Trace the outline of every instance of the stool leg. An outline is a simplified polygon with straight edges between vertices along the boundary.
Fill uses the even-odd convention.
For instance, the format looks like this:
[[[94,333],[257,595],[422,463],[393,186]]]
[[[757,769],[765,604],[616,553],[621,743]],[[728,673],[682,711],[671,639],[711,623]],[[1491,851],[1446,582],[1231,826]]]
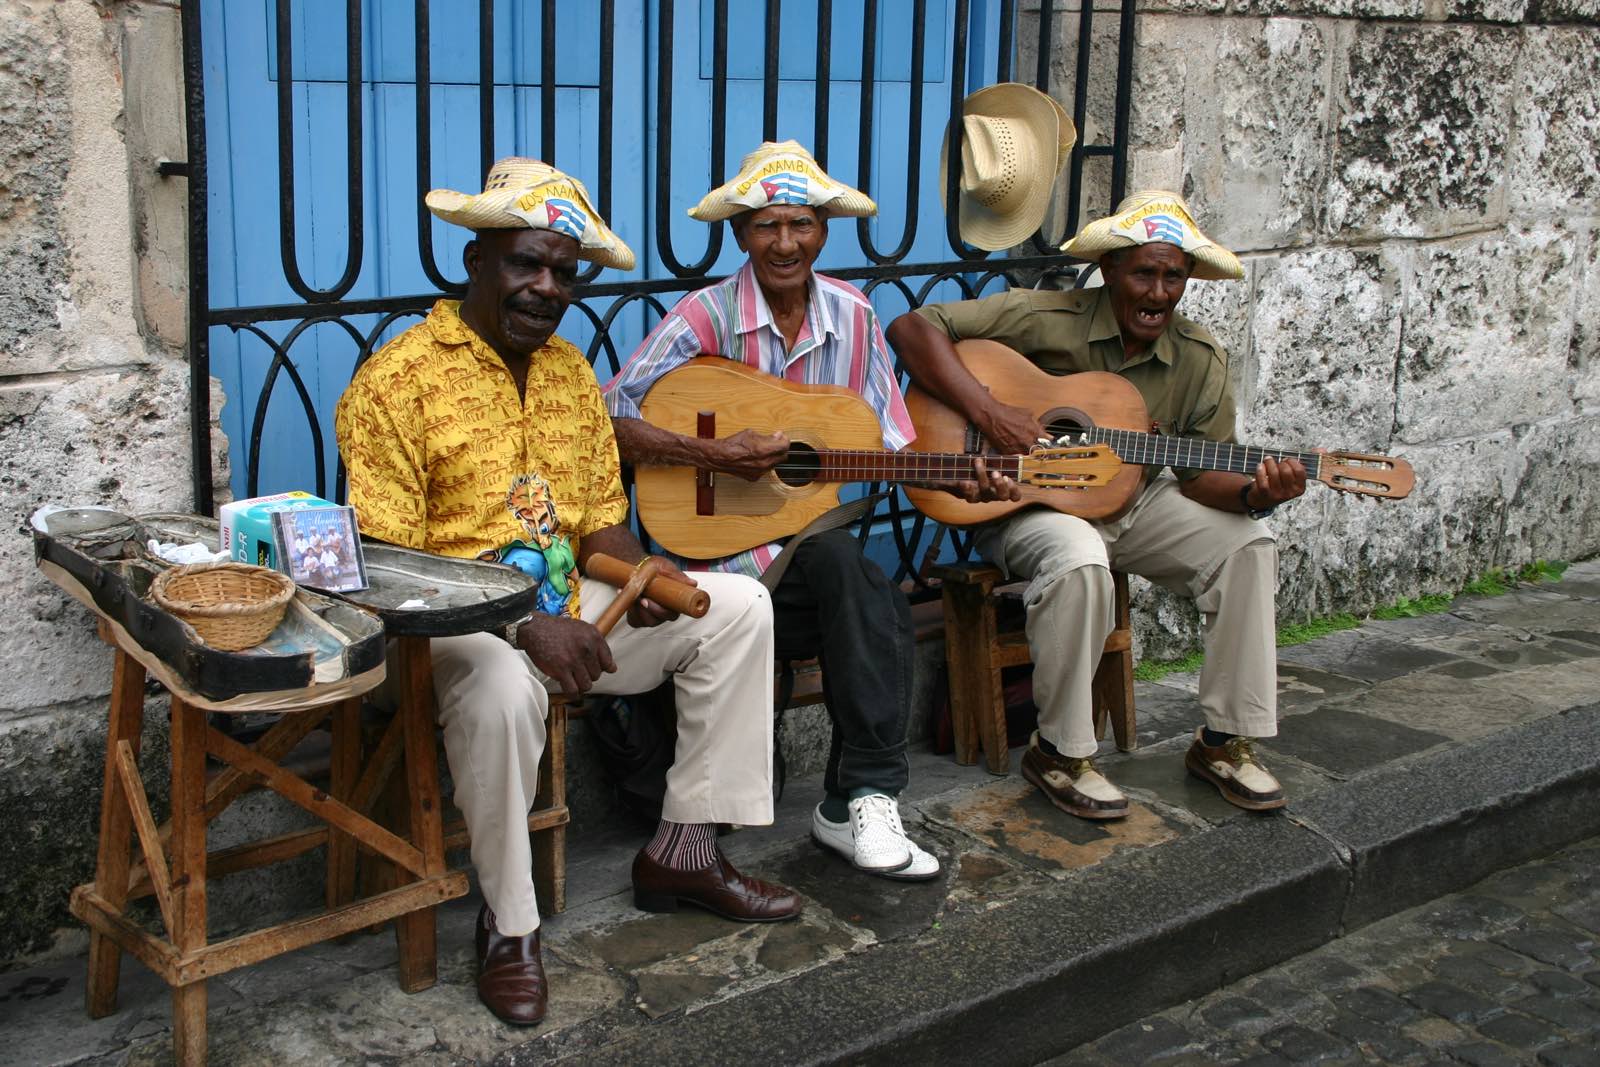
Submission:
[[[551,915],[562,913],[565,905],[565,823],[538,832],[531,841],[536,895],[542,914]],[[548,710],[546,747],[539,768],[538,794],[545,799],[544,809],[565,806],[565,751],[568,711],[565,701],[554,701]]]
[[[341,702],[331,713],[332,744],[329,787],[330,796],[342,802],[349,802],[360,774],[360,698],[352,698]],[[328,843],[325,900],[330,911],[355,899],[356,844],[351,836],[330,826]]]
[[[434,721],[434,701],[430,648],[427,638],[400,637],[399,660],[403,674],[399,714],[404,716],[404,744],[412,843],[423,853],[425,873],[429,878],[445,874]],[[396,925],[399,953],[400,985],[407,992],[416,992],[431,986],[436,982],[437,931],[434,907],[427,907],[398,918]]]
[[[170,841],[174,930],[169,932],[180,959],[205,946],[207,939],[205,773],[205,713],[174,696],[171,700],[171,791],[172,831]],[[183,1066],[205,1064],[207,1051],[206,1026],[207,991],[204,979],[172,989],[174,1059]]]
[[[992,717],[990,703],[1001,699],[996,685],[998,672],[993,668],[993,646],[995,635],[995,620],[986,585],[951,585],[944,587],[946,640],[953,736],[956,762],[965,765],[975,764],[981,741],[986,751],[991,747],[983,736],[986,725]]]
[[[129,806],[121,790],[115,769],[118,742],[126,740],[136,756],[139,750],[143,714],[145,670],[136,660],[118,647],[115,652],[95,877],[95,892],[120,912],[127,901],[131,848],[132,818]],[[121,951],[111,939],[91,928],[86,993],[86,1009],[91,1018],[101,1018],[116,1011]]]

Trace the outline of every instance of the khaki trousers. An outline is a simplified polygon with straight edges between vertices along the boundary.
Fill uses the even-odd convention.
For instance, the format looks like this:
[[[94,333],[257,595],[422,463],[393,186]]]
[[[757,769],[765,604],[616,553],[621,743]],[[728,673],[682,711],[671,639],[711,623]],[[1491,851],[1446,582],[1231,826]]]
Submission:
[[[1030,579],[1024,595],[1040,734],[1069,757],[1091,757],[1097,748],[1092,719],[1092,681],[1105,641],[1115,624],[1111,568],[1139,575],[1166,588],[1194,598],[1202,619],[1205,660],[1199,683],[1200,702],[1207,725],[1216,730],[1262,738],[1276,735],[1275,599],[1277,580],[1277,552],[1271,530],[1244,515],[1220,511],[1185,498],[1171,474],[1162,474],[1146,487],[1129,513],[1114,523],[1097,524],[1045,509],[1033,509],[976,531],[976,548],[1013,577]]]
[[[711,608],[703,619],[683,617],[650,629],[634,629],[624,618],[607,638],[618,671],[601,676],[592,694],[631,694],[649,691],[670,675],[674,679],[677,713],[676,757],[667,778],[663,818],[677,823],[771,824],[773,611],[766,590],[753,579],[733,574],[699,573],[693,577],[711,597]],[[465,817],[481,888],[501,933],[515,937],[539,926],[526,817],[535,801],[538,765],[545,746],[549,682],[526,655],[495,634],[483,633],[431,640],[435,692],[456,804]],[[581,594],[581,617],[592,622],[615,597],[614,588],[586,581]]]

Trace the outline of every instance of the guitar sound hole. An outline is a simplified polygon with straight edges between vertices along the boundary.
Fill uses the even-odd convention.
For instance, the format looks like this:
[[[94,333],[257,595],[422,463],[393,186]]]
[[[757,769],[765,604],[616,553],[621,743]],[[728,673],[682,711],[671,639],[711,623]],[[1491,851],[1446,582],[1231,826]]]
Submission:
[[[1060,439],[1063,435],[1076,433],[1088,428],[1091,424],[1072,417],[1058,417],[1050,419],[1044,423],[1049,436],[1052,441]]]
[[[804,444],[791,444],[787,458],[775,468],[775,473],[783,483],[792,487],[802,487],[809,484],[815,480],[821,465],[820,458],[812,447]]]

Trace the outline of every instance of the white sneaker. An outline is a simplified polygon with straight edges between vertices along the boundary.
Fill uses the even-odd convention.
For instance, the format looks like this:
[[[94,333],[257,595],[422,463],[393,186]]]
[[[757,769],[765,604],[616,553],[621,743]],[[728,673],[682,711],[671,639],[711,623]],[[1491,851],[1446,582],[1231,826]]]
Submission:
[[[909,853],[909,860],[899,868],[872,867],[861,862],[858,841],[853,829],[854,820],[843,822],[832,822],[824,816],[820,804],[814,809],[812,837],[818,844],[838,853],[859,869],[895,880],[920,881],[931,879],[939,873],[940,865],[936,857],[922,849],[906,835],[898,816],[897,802],[880,794],[865,799],[888,803],[889,821],[900,844]],[[852,816],[860,802],[851,802]]]

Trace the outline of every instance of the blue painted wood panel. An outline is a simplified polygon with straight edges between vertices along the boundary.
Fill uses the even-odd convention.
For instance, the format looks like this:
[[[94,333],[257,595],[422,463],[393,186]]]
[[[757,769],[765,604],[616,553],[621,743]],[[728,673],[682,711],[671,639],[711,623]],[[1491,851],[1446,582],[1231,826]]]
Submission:
[[[729,169],[760,141],[764,5],[730,3],[729,121],[723,131],[710,129],[709,0],[676,4],[670,159],[656,154],[657,10],[655,0],[617,0],[614,58],[615,97],[610,222],[640,256],[632,275],[605,274],[603,282],[667,276],[655,244],[656,187],[668,183],[668,229],[679,260],[699,259],[710,228],[687,218],[686,208],[727,175],[710,173],[712,138],[723,138]],[[275,0],[204,0],[212,307],[297,303],[280,256]],[[377,330],[386,339],[417,321],[414,316],[387,324],[369,315],[310,326],[266,322],[256,330],[211,329],[212,368],[228,398],[220,416],[228,440],[235,495],[315,487],[314,419],[325,430],[319,447],[330,493],[337,459],[331,412],[353,369],[361,337]],[[361,265],[350,299],[433,291],[419,263],[419,247],[428,247],[445,278],[460,279],[466,232],[426,217],[419,236],[414,21],[412,0],[364,0],[362,12]],[[343,4],[294,0],[292,11],[293,256],[309,286],[333,286],[347,266],[349,157],[346,117],[346,28]],[[433,0],[430,17],[430,155],[421,187],[479,188],[478,5],[474,0]],[[880,250],[895,246],[906,224],[911,0],[871,0],[880,3],[870,192],[882,212],[866,226]],[[598,197],[599,61],[597,6],[578,0],[556,2],[556,165],[580,176]],[[493,155],[540,155],[541,0],[497,0]],[[926,74],[920,130],[919,230],[910,261],[949,259],[934,170],[948,105],[952,0],[928,0]],[[835,0],[828,170],[841,180],[860,184],[860,0]],[[814,143],[816,5],[793,0],[783,5],[779,135]],[[261,388],[276,345],[284,345],[308,392],[309,413],[287,379],[276,383],[261,419],[260,480],[249,486],[244,477]],[[975,0],[968,87],[993,81],[996,0]],[[862,265],[853,222],[835,221],[821,268]],[[624,359],[658,317],[640,304],[618,317],[611,342]],[[596,336],[588,318],[575,307],[564,321],[561,334],[586,349]],[[907,306],[892,286],[873,293],[886,322]],[[742,260],[730,236],[707,277],[721,277]],[[603,316],[608,302],[598,299],[589,310]],[[602,380],[611,373],[604,357],[596,364]]]

